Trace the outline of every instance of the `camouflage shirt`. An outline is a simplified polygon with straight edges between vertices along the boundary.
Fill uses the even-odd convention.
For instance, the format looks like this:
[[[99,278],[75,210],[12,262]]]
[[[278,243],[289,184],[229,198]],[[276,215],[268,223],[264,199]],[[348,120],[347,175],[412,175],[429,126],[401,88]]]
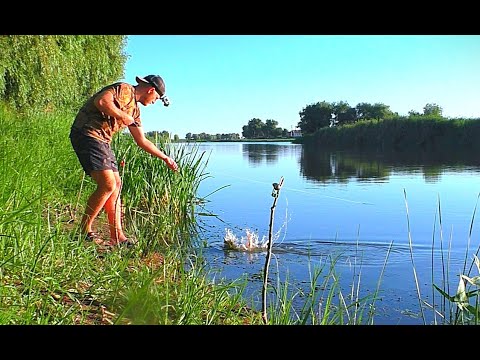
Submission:
[[[76,130],[86,135],[107,143],[110,143],[114,134],[119,131],[127,127],[122,121],[116,118],[109,116],[102,112],[95,106],[94,101],[97,95],[104,91],[108,91],[113,94],[114,102],[117,107],[123,111],[133,116],[136,122],[130,126],[140,126],[141,124],[139,107],[135,99],[135,88],[129,84],[121,82],[104,87],[87,101],[78,112],[72,126]]]

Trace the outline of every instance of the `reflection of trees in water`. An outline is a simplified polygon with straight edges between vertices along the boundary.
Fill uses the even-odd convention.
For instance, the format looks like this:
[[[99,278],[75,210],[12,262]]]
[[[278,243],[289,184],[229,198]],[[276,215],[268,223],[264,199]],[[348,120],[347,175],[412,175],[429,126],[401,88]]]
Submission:
[[[333,181],[345,183],[354,178],[359,181],[386,180],[392,172],[405,174],[418,172],[422,173],[427,182],[437,182],[444,171],[464,171],[474,166],[476,171],[480,171],[476,168],[480,165],[480,159],[471,152],[449,151],[449,150],[430,152],[389,152],[381,153],[377,152],[339,151],[322,150],[312,145],[303,144],[300,160],[300,172],[306,178],[321,182]]]
[[[264,162],[264,161],[268,164],[274,164],[278,161],[279,155],[284,155],[285,153],[289,153],[296,147],[291,145],[274,144],[268,143],[250,143],[248,144],[242,144],[242,151],[243,155],[247,157],[248,161],[253,164],[260,164]]]
[[[345,152],[320,152],[314,153],[303,148],[300,160],[300,170],[303,176],[309,179],[313,179],[322,182],[334,180],[340,183],[347,183],[350,179],[367,180],[374,179],[378,180],[387,178],[389,174],[389,170],[377,159],[371,158],[362,159],[352,156]]]

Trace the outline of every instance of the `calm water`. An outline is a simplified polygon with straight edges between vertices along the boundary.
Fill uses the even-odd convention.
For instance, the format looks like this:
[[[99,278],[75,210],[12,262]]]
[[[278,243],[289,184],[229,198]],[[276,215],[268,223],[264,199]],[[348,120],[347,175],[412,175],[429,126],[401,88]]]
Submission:
[[[216,277],[230,280],[245,277],[249,280],[246,295],[257,308],[261,308],[262,271],[265,263],[265,252],[251,253],[226,250],[223,241],[227,228],[238,237],[245,236],[248,228],[260,237],[268,235],[271,208],[273,204],[272,185],[283,177],[284,181],[276,204],[273,231],[279,235],[273,245],[273,257],[269,267],[272,281],[287,279],[297,289],[308,288],[313,268],[322,266],[329,257],[339,257],[335,270],[340,277],[344,295],[348,295],[352,285],[359,283],[360,295],[369,295],[375,290],[380,279],[380,300],[376,302],[375,324],[422,324],[409,243],[409,233],[413,247],[413,259],[422,297],[425,301],[438,303],[441,298],[432,288],[432,283],[442,287],[442,246],[444,266],[448,266],[451,283],[450,294],[455,292],[468,248],[467,270],[480,243],[474,213],[480,188],[479,162],[472,156],[449,153],[441,154],[363,154],[348,152],[328,152],[298,144],[279,142],[275,143],[206,143],[198,145],[208,158],[206,171],[210,176],[201,183],[198,195],[208,200],[203,211],[209,211],[216,216],[200,216],[204,232],[201,236],[207,245],[204,254]],[[432,310],[424,309],[428,324],[433,320]],[[301,297],[296,297],[295,305],[300,308],[303,304]],[[388,260],[382,277],[381,272],[388,254]],[[433,247],[433,277],[432,281],[432,245]],[[473,229],[469,238],[472,219]],[[477,274],[474,267],[472,276]]]

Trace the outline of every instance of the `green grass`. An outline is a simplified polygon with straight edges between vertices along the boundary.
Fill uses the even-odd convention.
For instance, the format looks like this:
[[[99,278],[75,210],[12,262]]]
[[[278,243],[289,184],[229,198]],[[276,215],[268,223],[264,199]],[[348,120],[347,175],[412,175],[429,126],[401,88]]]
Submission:
[[[97,246],[79,241],[80,235],[78,224],[88,196],[94,187],[93,181],[84,175],[69,142],[68,135],[73,116],[68,114],[40,115],[33,117],[16,116],[2,107],[0,111],[0,125],[2,129],[0,156],[0,324],[173,324],[202,323],[216,324],[246,322],[245,317],[256,318],[237,294],[242,285],[232,284],[211,286],[204,272],[201,258],[191,258],[191,244],[187,240],[195,229],[194,222],[196,189],[204,174],[202,154],[164,143],[165,151],[176,159],[181,169],[179,173],[172,173],[163,162],[138,149],[127,135],[119,136],[114,144],[116,153],[127,162],[121,171],[125,182],[122,194],[125,204],[125,223],[127,233],[133,235],[139,242],[137,248],[102,252]],[[101,216],[98,220],[98,227],[106,219]],[[239,309],[235,314],[227,309]]]
[[[444,244],[440,198],[438,201],[438,209],[435,218],[432,240],[432,247],[431,276],[430,280],[432,293],[431,301],[426,301],[420,290],[421,279],[417,275],[414,259],[413,248],[413,241],[410,231],[408,205],[406,192],[404,190],[410,251],[410,256],[421,317],[423,324],[444,325],[470,325],[479,323],[480,313],[479,301],[480,289],[480,261],[477,256],[480,250],[480,245],[472,255],[470,244],[480,193],[477,197],[477,201],[472,216],[467,247],[464,259],[464,267],[461,274],[450,274],[450,263],[452,234],[449,240],[448,249]],[[434,250],[440,251],[440,264],[434,263]],[[458,284],[455,291],[451,288],[453,276],[458,276]],[[432,313],[433,322],[428,322],[426,318],[427,311]],[[435,277],[435,266],[440,266],[440,278]],[[472,276],[471,273],[474,266],[478,275]],[[437,224],[439,228],[437,234]]]

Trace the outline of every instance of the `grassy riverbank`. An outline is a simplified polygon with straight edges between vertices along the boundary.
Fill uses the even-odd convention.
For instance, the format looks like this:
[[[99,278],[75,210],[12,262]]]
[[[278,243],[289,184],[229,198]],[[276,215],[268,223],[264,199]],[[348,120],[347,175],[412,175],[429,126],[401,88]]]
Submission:
[[[127,233],[138,241],[138,246],[131,250],[102,251],[98,246],[83,242],[77,227],[88,195],[93,189],[93,182],[84,175],[71,148],[68,137],[72,116],[68,115],[16,116],[1,107],[0,112],[1,144],[0,155],[0,324],[215,324],[258,323],[260,317],[246,307],[237,290],[241,285],[213,286],[206,279],[200,257],[195,256],[187,239],[193,228],[195,195],[203,170],[199,161],[201,154],[186,151],[181,147],[171,148],[164,143],[165,151],[177,159],[181,170],[178,174],[170,172],[162,162],[141,151],[126,134],[115,140],[114,146],[119,157],[126,159],[126,166],[121,171],[124,178],[123,198],[126,206],[125,219]],[[100,231],[107,223],[103,214],[95,225]]]

